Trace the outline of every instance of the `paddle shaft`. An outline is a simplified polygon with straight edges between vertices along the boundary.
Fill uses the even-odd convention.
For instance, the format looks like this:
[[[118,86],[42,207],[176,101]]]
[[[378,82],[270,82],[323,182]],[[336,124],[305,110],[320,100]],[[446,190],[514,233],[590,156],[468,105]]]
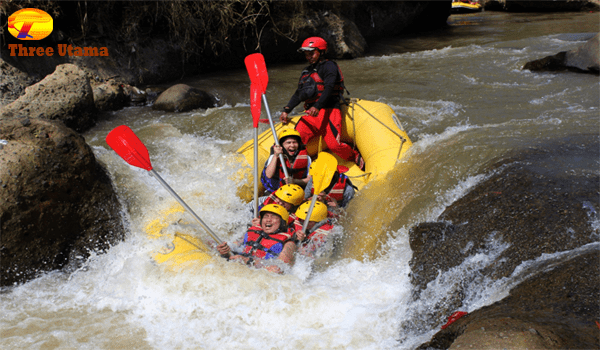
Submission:
[[[258,168],[258,128],[254,128],[254,213],[256,218],[260,217],[259,216],[258,209],[258,173],[259,175]]]
[[[317,196],[315,195],[314,194],[310,204],[305,220],[303,224],[302,231],[304,233],[306,233],[306,230],[313,210],[317,199]]]
[[[153,168],[150,171],[167,191],[190,213],[211,236],[212,238],[216,240],[219,245],[222,241],[196,214],[177,194],[163,179]]]
[[[277,136],[277,135],[272,118],[268,104],[266,96],[266,94],[262,94],[262,99],[264,103],[272,133],[273,135],[274,141],[277,146],[280,146]],[[281,165],[282,168],[286,178],[290,177],[289,176],[287,168],[284,161],[283,154],[280,154],[279,157]]]

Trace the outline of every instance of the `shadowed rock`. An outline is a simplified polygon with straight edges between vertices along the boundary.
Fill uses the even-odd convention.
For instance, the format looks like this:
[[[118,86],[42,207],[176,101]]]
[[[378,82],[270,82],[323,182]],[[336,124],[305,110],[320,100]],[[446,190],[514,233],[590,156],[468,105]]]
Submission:
[[[194,88],[184,84],[178,84],[171,87],[160,94],[153,105],[153,109],[174,112],[183,112],[199,108],[209,108],[217,106],[217,101],[215,97],[210,94],[196,88]]]

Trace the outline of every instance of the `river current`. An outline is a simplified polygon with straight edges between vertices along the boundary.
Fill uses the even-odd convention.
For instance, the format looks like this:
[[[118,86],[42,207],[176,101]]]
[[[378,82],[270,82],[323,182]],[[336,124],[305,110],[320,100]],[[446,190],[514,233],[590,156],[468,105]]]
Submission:
[[[599,76],[573,73],[534,73],[521,69],[526,62],[578,47],[600,29],[598,13],[516,14],[485,12],[476,15],[451,15],[448,28],[423,35],[384,40],[373,46],[368,57],[339,61],[352,97],[384,102],[393,108],[414,145],[385,180],[369,185],[356,196],[336,232],[340,243],[333,256],[313,262],[301,257],[285,275],[276,275],[217,259],[209,266],[188,268],[175,274],[154,263],[150,256],[166,242],[147,238],[144,227],[175,202],[147,171],[129,166],[103,142],[109,130],[124,123],[132,128],[148,148],[154,168],[215,232],[228,242],[240,237],[251,217],[244,202],[237,196],[235,176],[241,168],[234,151],[253,135],[249,106],[249,80],[245,69],[220,72],[183,81],[217,95],[224,106],[181,113],[154,112],[150,107],[131,107],[110,114],[84,136],[111,175],[124,209],[122,214],[128,229],[127,238],[103,254],[93,254],[77,272],[53,272],[1,293],[0,349],[265,349],[411,349],[429,340],[447,319],[439,319],[435,327],[423,326],[401,332],[403,322],[416,321],[430,308],[452,291],[452,274],[471,273],[490,264],[505,246],[468,260],[428,286],[426,299],[411,300],[409,229],[417,223],[436,220],[443,210],[487,177],[490,163],[502,156],[539,143],[581,135],[600,135]],[[289,98],[303,64],[268,65],[269,81],[267,96],[274,117]],[[470,312],[503,299],[520,279],[516,275],[513,281],[486,281],[469,287],[461,310]],[[572,160],[573,170],[599,175],[599,163]],[[360,238],[367,235],[382,237],[376,251],[360,251]],[[190,224],[177,229],[209,238],[200,227]],[[536,266],[536,261],[523,261],[522,268]]]

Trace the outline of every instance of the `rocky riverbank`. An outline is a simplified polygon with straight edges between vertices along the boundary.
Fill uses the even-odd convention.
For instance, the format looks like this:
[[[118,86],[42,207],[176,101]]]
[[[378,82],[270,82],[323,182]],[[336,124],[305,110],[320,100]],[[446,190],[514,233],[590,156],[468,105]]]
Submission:
[[[437,222],[421,223],[410,231],[410,243],[414,254],[410,263],[416,299],[427,292],[427,285],[437,279],[440,271],[445,272],[479,254],[494,256],[494,262],[486,267],[473,262],[472,273],[456,277],[454,299],[441,301],[423,321],[435,324],[445,320],[453,312],[461,309],[466,287],[470,284],[488,280],[506,283],[508,288],[515,285],[508,297],[463,317],[435,335],[432,340],[419,348],[474,348],[483,349],[502,348],[591,349],[600,345],[600,334],[595,322],[599,320],[600,280],[598,273],[599,240],[598,213],[599,179],[597,174],[577,171],[597,162],[600,157],[597,134],[586,137],[568,138],[522,150],[518,155],[498,161],[492,168],[490,177],[444,211]],[[408,328],[419,325],[403,325]]]

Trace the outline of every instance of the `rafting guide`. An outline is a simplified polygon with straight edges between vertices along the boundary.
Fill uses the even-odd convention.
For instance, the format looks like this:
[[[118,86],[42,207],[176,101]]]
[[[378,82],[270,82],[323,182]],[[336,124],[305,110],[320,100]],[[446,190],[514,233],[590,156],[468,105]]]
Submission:
[[[304,102],[305,115],[296,126],[296,130],[300,133],[302,143],[307,144],[313,137],[322,136],[329,150],[343,159],[355,162],[360,168],[364,170],[364,161],[360,153],[349,145],[341,141],[342,125],[342,116],[340,108],[340,104],[345,88],[343,75],[337,63],[325,59],[324,55],[327,51],[327,42],[319,37],[310,37],[303,42],[298,52],[303,52],[307,61],[310,65],[303,70],[299,80],[298,87],[283,110],[279,120],[284,124],[289,123],[288,115],[299,103]]]

